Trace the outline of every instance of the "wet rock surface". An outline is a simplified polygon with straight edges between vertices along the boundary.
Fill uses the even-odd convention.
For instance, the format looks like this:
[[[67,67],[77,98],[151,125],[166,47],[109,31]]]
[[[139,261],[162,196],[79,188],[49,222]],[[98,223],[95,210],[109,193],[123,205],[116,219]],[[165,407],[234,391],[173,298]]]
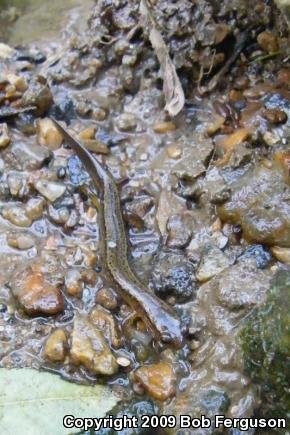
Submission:
[[[17,278],[12,291],[25,311],[27,313],[31,315],[54,315],[63,311],[64,307],[64,299],[59,289],[49,284],[41,273],[33,273],[29,272]]]
[[[0,367],[50,367],[76,382],[96,382],[104,375],[121,396],[149,395],[159,402],[162,413],[212,417],[215,413],[224,413],[230,417],[250,417],[260,405],[257,389],[245,374],[237,336],[250,312],[263,303],[269,291],[269,282],[276,269],[289,266],[289,118],[289,69],[285,61],[288,46],[286,25],[274,6],[264,2],[249,6],[247,1],[220,3],[218,12],[212,2],[167,2],[157,0],[151,12],[159,27],[185,92],[186,104],[177,117],[170,118],[164,110],[165,103],[159,64],[149,39],[148,29],[139,27],[139,2],[102,2],[91,12],[88,25],[80,34],[67,29],[65,40],[42,45],[41,50],[17,49],[1,44],[0,99],[0,229],[1,254],[0,259]],[[61,137],[49,119],[50,115],[66,122],[72,134],[86,146],[100,162],[108,167],[118,183],[128,238],[129,262],[144,284],[172,306],[190,325],[182,350],[161,349],[147,328],[143,314],[137,316],[108,274],[102,259],[102,235],[98,233],[102,190],[95,189],[82,163]],[[240,43],[241,49],[227,71],[222,69]]]
[[[163,401],[173,396],[175,392],[175,385],[174,387],[175,379],[174,374],[172,368],[169,364],[162,362],[159,363],[141,367],[134,374],[135,380],[139,382],[148,392],[151,396],[158,400]]]
[[[156,293],[163,297],[167,297],[172,295],[181,300],[185,300],[189,298],[193,295],[196,285],[195,280],[194,267],[186,259],[182,254],[176,254],[173,252],[162,252],[159,256],[156,261],[153,271],[152,276],[153,283]]]
[[[111,352],[109,347],[102,333],[91,323],[86,319],[80,316],[76,316],[72,333],[72,341],[70,351],[70,355],[74,364],[81,364],[94,373],[105,375],[112,375],[116,373],[118,369],[117,363],[115,358]]]

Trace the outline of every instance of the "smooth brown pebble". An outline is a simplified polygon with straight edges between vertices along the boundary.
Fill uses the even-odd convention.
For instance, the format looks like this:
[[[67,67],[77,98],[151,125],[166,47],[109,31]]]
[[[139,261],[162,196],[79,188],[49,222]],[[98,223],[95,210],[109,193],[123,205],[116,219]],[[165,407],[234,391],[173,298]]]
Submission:
[[[271,249],[271,251],[274,257],[279,261],[288,265],[290,265],[290,248],[286,248],[277,246],[273,246]]]
[[[52,333],[48,338],[45,344],[44,351],[44,356],[49,360],[53,362],[60,362],[64,360],[65,359],[67,339],[64,330],[60,329],[58,329],[52,332]]]
[[[49,149],[51,150],[55,150],[59,148],[62,143],[63,139],[62,135],[61,134],[54,124],[52,120],[48,118],[43,118],[45,119],[40,119],[37,121],[36,128],[37,139],[39,144],[45,146]]]
[[[169,364],[164,362],[160,362],[156,364],[151,364],[142,366],[135,371],[134,376],[135,380],[141,384],[148,393],[152,397],[157,400],[163,401],[175,395],[175,381],[176,381],[172,366]]]
[[[175,131],[176,130],[176,126],[173,122],[169,121],[168,122],[164,121],[165,122],[160,122],[155,124],[153,128],[154,132],[157,133],[161,134]]]
[[[49,284],[45,279],[42,273],[32,273],[24,278],[20,289],[17,295],[19,302],[27,313],[31,315],[53,315],[62,312],[64,308],[64,299],[59,289]]]
[[[115,293],[112,289],[108,288],[103,288],[98,291],[98,292],[96,296],[96,302],[98,303],[109,310],[113,310],[117,308],[118,302],[117,297]]]
[[[264,31],[259,34],[257,38],[257,41],[261,48],[265,51],[269,53],[272,53],[278,51],[279,49],[278,39],[277,39],[276,35],[269,31]]]

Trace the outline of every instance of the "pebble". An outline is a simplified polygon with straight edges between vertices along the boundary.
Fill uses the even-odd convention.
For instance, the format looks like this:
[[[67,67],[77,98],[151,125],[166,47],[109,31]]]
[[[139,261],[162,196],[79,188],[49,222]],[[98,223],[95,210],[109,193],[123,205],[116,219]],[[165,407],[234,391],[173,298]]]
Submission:
[[[172,295],[179,299],[185,300],[191,297],[195,288],[195,278],[193,266],[184,255],[176,254],[170,251],[168,252],[161,252],[158,257],[153,269],[152,276],[153,283],[156,293],[163,297],[166,296]]]
[[[118,365],[124,368],[130,367],[131,363],[131,362],[128,358],[124,357],[118,357],[117,360]]]
[[[2,123],[1,125],[0,123],[0,148],[4,148],[10,144],[11,140],[10,135],[9,137],[9,132],[8,127],[6,123]]]
[[[66,190],[66,186],[63,184],[51,181],[45,180],[40,180],[35,183],[35,187],[39,193],[40,193],[47,199],[52,202],[56,201],[59,198],[64,194]]]
[[[281,110],[276,108],[271,108],[273,109],[265,109],[263,112],[263,116],[272,124],[282,124],[286,122],[288,118],[286,113],[285,112]]]
[[[24,170],[33,170],[38,169],[42,167],[45,161],[49,160],[51,154],[49,150],[46,148],[33,143],[29,143],[25,141],[26,142],[17,142],[12,145],[11,151],[15,158]]]
[[[43,216],[44,206],[45,203],[43,198],[30,198],[27,202],[25,206],[25,211],[27,216],[34,221],[35,220],[39,219]]]
[[[206,131],[209,136],[212,136],[219,131],[224,124],[225,122],[225,117],[215,114],[215,117],[212,123],[209,124]]]
[[[279,50],[279,45],[277,37],[272,32],[268,31],[263,31],[258,35],[257,40],[258,43],[263,50],[269,53],[273,53]]]
[[[35,114],[38,116],[41,116],[45,114],[53,103],[53,97],[46,80],[43,76],[38,75],[35,79],[31,80],[29,84],[29,88],[24,92],[22,99],[23,106],[36,106],[37,109]]]
[[[201,260],[197,270],[196,276],[199,282],[203,282],[207,281],[225,269],[231,264],[227,256],[219,249],[214,246],[210,245],[205,248],[205,249]]]
[[[88,320],[83,316],[76,314],[74,319],[74,323],[71,338],[71,343],[70,356],[73,363],[77,365],[83,365],[93,373],[104,375],[112,375],[118,372],[118,365],[116,359],[112,353],[101,331],[100,331]]]
[[[146,216],[146,214],[150,211],[154,204],[154,200],[152,197],[143,195],[144,196],[136,197],[130,202],[126,203],[126,211],[130,212],[138,216],[142,219]]]
[[[12,290],[15,292],[20,304],[28,315],[53,315],[62,312],[64,308],[64,300],[62,294],[59,289],[49,284],[41,272],[31,272],[23,276],[23,278],[18,284],[18,288]]]
[[[189,243],[192,235],[192,231],[189,225],[188,219],[183,215],[173,215],[168,219],[167,226],[168,236],[166,242],[167,246],[171,248],[182,248],[186,247]]]
[[[95,138],[96,130],[96,128],[94,127],[88,127],[80,132],[79,135],[78,134],[80,140],[91,140]]]
[[[51,119],[47,118],[43,118],[38,120],[36,124],[36,131],[38,144],[46,147],[50,150],[56,150],[61,146],[63,139],[62,135],[56,127]]]
[[[274,246],[271,248],[271,252],[275,258],[279,261],[288,265],[290,265],[290,248],[286,248],[277,246]]]
[[[13,55],[15,51],[15,50],[8,45],[4,43],[0,42],[0,58],[3,59],[7,59]]]
[[[155,124],[153,128],[153,129],[155,133],[162,134],[172,132],[176,130],[176,126],[173,122],[169,121],[168,122],[164,121],[166,122],[160,122]]]
[[[26,196],[28,195],[29,187],[28,189],[27,177],[26,175],[20,172],[11,172],[8,174],[7,181],[7,185],[8,185],[11,196],[20,198],[21,199]]]
[[[261,244],[253,244],[245,250],[245,251],[241,256],[240,258],[247,258],[251,257],[255,259],[257,268],[262,269],[266,268],[269,264],[271,262],[272,258],[271,254],[268,249]]]
[[[182,152],[181,148],[177,145],[176,145],[172,144],[174,145],[169,145],[166,150],[168,157],[172,159],[177,159],[181,157],[182,153]]]
[[[83,286],[81,273],[80,270],[76,269],[72,269],[68,270],[65,276],[65,284],[67,293],[71,296],[80,298],[82,295]]]
[[[44,357],[53,362],[60,362],[64,361],[66,353],[67,339],[66,335],[63,329],[55,329],[57,330],[53,331],[46,341],[44,349]]]
[[[111,289],[109,288],[103,288],[98,291],[98,292],[96,296],[96,302],[101,305],[105,308],[109,310],[114,310],[116,309],[118,305],[118,301],[116,293]]]
[[[105,120],[107,116],[107,111],[104,109],[96,107],[97,108],[93,108],[92,113],[91,115],[93,119],[100,122]]]
[[[110,153],[110,150],[108,146],[104,143],[97,139],[87,139],[82,141],[84,145],[88,150],[97,154],[102,154],[106,155]]]
[[[110,312],[106,311],[103,307],[98,306],[92,310],[89,317],[92,324],[96,326],[98,330],[102,331],[104,335],[110,344],[114,348],[119,348],[121,344],[121,340],[120,331],[117,323],[115,319]]]
[[[11,236],[7,236],[7,242],[9,246],[22,250],[26,250],[31,248],[35,245],[35,241],[33,237],[27,234],[16,234],[15,236],[9,235]]]
[[[32,223],[32,220],[26,213],[25,207],[22,205],[11,205],[13,206],[8,206],[3,209],[2,212],[2,216],[6,219],[8,220],[15,225],[19,226],[20,227],[30,227]]]
[[[263,139],[267,145],[272,146],[278,144],[280,142],[280,138],[278,134],[274,131],[266,131],[263,135]]]
[[[28,85],[24,77],[16,75],[17,74],[7,74],[5,78],[11,85],[15,86],[16,90],[23,92],[28,88]]]
[[[116,125],[119,130],[122,131],[130,131],[135,130],[135,129],[137,126],[137,119],[135,115],[131,113],[124,113],[120,115],[116,121]]]
[[[84,282],[89,285],[92,286],[93,286],[96,284],[97,278],[97,272],[92,269],[85,269],[81,272],[81,276]]]
[[[160,363],[143,366],[137,369],[134,374],[134,379],[141,384],[141,385],[147,392],[150,396],[157,400],[164,401],[171,397],[175,394],[175,385],[176,379],[171,365],[164,362],[160,362]]]

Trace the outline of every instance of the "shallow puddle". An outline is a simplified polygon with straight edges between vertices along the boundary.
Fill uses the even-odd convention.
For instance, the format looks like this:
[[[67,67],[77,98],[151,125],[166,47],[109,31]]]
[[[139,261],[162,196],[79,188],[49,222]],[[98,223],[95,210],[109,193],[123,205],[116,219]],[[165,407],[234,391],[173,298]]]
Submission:
[[[94,2],[93,0],[65,0],[61,1],[57,0],[40,0],[36,1],[32,0],[13,0],[11,1],[4,1],[0,2],[0,40],[5,42],[12,46],[23,45],[37,42],[39,44],[52,39],[58,39],[63,29],[69,24],[79,31],[82,31],[86,25],[86,19]]]

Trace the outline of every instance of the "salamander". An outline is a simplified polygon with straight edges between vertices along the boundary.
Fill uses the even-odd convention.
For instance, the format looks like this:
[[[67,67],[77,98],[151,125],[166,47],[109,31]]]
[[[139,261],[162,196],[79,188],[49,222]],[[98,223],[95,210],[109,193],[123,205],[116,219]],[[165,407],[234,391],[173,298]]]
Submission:
[[[92,179],[97,190],[101,191],[102,197],[99,213],[100,215],[100,239],[103,243],[106,266],[110,277],[117,286],[117,290],[125,301],[135,310],[137,314],[146,324],[150,329],[154,337],[165,343],[170,343],[180,348],[183,341],[183,331],[181,325],[180,320],[171,307],[170,307],[163,301],[147,290],[146,286],[140,281],[130,267],[128,259],[128,241],[122,214],[118,187],[112,175],[107,167],[98,162],[83,145],[76,140],[63,128],[59,122],[52,118],[53,121],[57,128],[62,134],[64,139],[72,148],[76,153],[84,165]]]

